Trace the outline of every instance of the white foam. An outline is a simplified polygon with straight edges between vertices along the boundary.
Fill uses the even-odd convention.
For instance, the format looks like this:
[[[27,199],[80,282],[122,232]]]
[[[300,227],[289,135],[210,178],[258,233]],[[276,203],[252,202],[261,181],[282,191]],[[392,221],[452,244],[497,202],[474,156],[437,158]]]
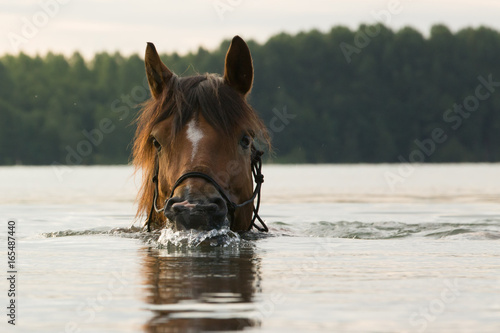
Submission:
[[[226,227],[219,229],[213,229],[209,231],[202,231],[190,229],[191,230],[175,231],[170,228],[161,229],[161,233],[157,241],[158,247],[173,245],[177,247],[182,246],[193,247],[191,248],[197,247],[207,240],[210,246],[219,246],[223,247],[234,246],[238,246],[241,240],[240,236]]]

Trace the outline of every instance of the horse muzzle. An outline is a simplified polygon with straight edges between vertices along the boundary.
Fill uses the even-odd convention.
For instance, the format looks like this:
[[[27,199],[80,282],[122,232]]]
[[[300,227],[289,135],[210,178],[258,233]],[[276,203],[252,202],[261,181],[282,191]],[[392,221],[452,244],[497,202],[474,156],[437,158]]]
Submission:
[[[172,222],[177,229],[196,229],[207,230],[218,229],[226,226],[231,227],[231,223],[234,222],[235,209],[248,205],[253,205],[257,197],[257,202],[253,209],[253,216],[250,222],[249,230],[253,227],[260,231],[267,232],[268,228],[258,214],[260,203],[260,192],[264,177],[261,172],[262,166],[262,162],[261,157],[263,152],[252,147],[252,155],[251,162],[252,172],[256,185],[252,195],[249,199],[238,204],[233,202],[227,195],[220,185],[211,177],[205,173],[194,171],[186,172],[177,179],[163,208],[158,209],[157,205],[158,191],[159,158],[156,159],[154,173],[152,180],[154,187],[154,193],[153,200],[146,224],[148,231],[151,231],[151,223],[154,212],[159,213],[163,212],[169,221]],[[200,199],[187,193],[182,196],[175,196],[176,189],[186,180],[195,178],[203,180],[210,185],[218,192],[209,196],[204,196]],[[260,221],[262,228],[256,225],[255,220]]]
[[[228,208],[224,199],[216,194],[214,197],[195,198],[188,196],[176,196],[172,197],[166,201],[164,209],[164,214],[170,222],[174,224],[175,229],[180,230],[192,229],[205,230],[219,229],[226,226],[229,227],[228,212]]]

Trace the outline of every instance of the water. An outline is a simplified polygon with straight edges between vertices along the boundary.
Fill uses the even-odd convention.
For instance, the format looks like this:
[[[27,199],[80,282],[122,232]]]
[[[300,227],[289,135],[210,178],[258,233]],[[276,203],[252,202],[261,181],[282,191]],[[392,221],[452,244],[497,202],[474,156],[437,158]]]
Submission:
[[[240,236],[227,230],[215,231],[211,234],[191,232],[176,233],[168,230],[148,234],[139,231],[140,220],[134,223],[136,186],[139,180],[129,166],[56,168],[52,167],[0,167],[0,215],[2,220],[1,241],[5,249],[8,219],[16,220],[18,282],[16,327],[7,324],[6,309],[1,324],[1,331],[32,332],[182,332],[243,330],[274,332],[499,332],[500,325],[500,164],[464,164],[460,165],[423,165],[405,169],[399,165],[374,165],[264,166],[265,179],[261,212],[271,230],[268,236],[255,232]],[[2,309],[7,305],[7,282],[1,279]],[[7,259],[3,251],[5,272]]]

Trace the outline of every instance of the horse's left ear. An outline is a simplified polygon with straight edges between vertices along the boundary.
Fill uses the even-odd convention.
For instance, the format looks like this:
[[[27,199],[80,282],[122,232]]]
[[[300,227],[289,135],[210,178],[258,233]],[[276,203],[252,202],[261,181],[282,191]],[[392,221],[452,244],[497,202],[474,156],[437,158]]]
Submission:
[[[156,99],[162,94],[173,74],[161,60],[159,56],[153,43],[147,43],[145,58],[146,73],[148,81],[152,96]]]
[[[249,48],[242,38],[235,36],[232,41],[226,55],[225,62],[224,81],[229,85],[245,96],[250,92],[253,81],[253,67],[252,60]]]

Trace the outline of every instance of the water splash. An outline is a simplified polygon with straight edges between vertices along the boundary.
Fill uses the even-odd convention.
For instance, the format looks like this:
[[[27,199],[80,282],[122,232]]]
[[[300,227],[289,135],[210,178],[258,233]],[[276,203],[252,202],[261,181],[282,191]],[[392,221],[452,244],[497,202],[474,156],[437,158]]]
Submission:
[[[163,248],[172,245],[176,247],[180,247],[184,246],[189,247],[198,247],[202,245],[225,247],[235,246],[239,245],[241,241],[241,237],[236,233],[227,228],[218,229],[213,229],[209,231],[190,230],[182,231],[175,231],[169,228],[166,228],[161,230],[159,237],[156,241],[156,245],[160,248]]]
[[[44,238],[53,238],[77,236],[82,236],[105,235],[128,238],[139,239],[152,246],[158,248],[165,248],[170,246],[179,247],[185,247],[194,248],[206,245],[212,247],[225,247],[238,246],[242,240],[239,234],[235,233],[226,227],[218,230],[214,229],[207,231],[190,230],[182,231],[175,231],[170,228],[165,228],[159,231],[147,232],[140,228],[135,227],[125,228],[111,228],[101,227],[84,230],[66,230],[53,232],[43,233],[40,236]]]

